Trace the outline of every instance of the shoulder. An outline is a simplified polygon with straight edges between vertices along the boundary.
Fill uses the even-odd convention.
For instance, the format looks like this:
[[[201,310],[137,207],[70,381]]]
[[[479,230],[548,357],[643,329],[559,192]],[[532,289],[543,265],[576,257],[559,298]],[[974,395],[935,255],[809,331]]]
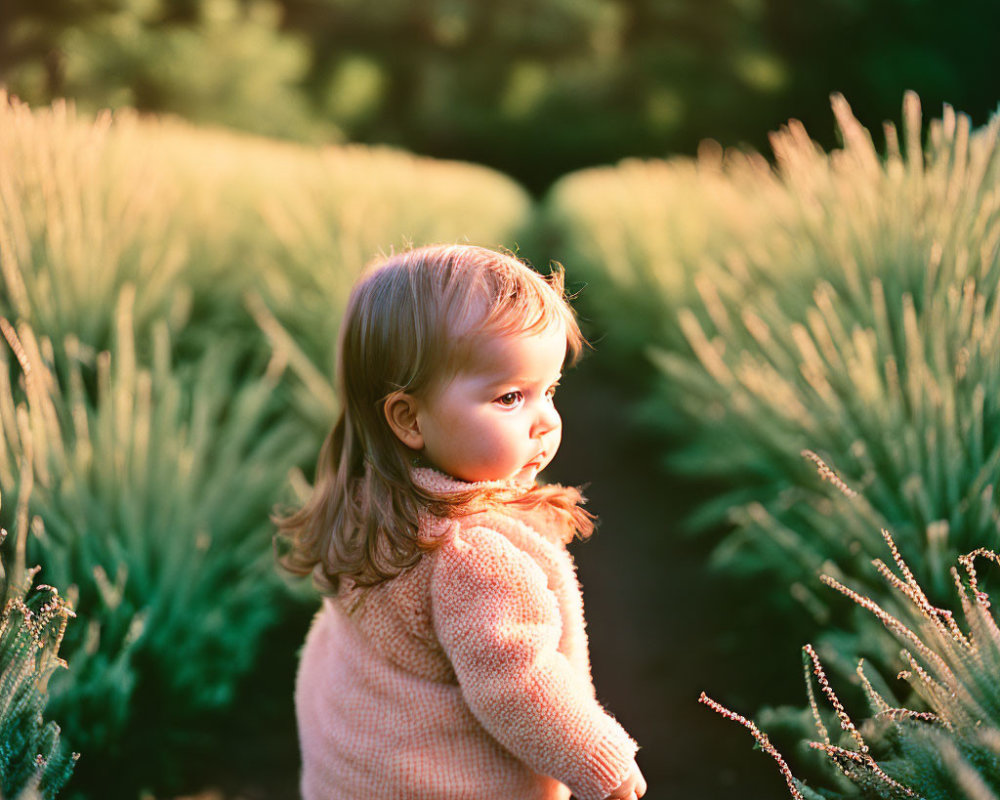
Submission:
[[[457,580],[473,585],[483,586],[501,583],[525,589],[547,585],[547,576],[533,555],[530,548],[523,547],[520,540],[532,534],[518,522],[500,515],[486,512],[451,521],[434,550],[427,554],[433,562],[432,573],[439,581],[450,582]]]
[[[515,520],[494,513],[479,513],[451,521],[440,537],[439,558],[447,561],[464,560],[481,561],[485,563],[497,561],[532,561],[530,554],[518,544],[523,534],[522,525]]]
[[[430,568],[430,593],[432,613],[440,634],[451,628],[468,633],[469,628],[484,625],[498,634],[509,629],[510,620],[516,620],[518,625],[535,624],[560,629],[561,623],[557,599],[549,587],[549,577],[543,568],[530,554],[519,548],[505,535],[490,525],[469,524],[457,527],[432,555],[433,562]]]

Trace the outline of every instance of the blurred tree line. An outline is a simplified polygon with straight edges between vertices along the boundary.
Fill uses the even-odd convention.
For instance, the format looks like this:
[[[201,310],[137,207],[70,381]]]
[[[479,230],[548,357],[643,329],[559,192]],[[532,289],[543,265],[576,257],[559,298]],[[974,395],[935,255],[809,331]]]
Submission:
[[[990,61],[991,40],[1000,25],[1000,5],[984,0],[957,0],[946,5],[925,0],[561,0],[44,0],[6,0],[0,7],[0,80],[29,103],[40,104],[59,96],[74,97],[83,108],[127,105],[309,142],[342,139],[396,144],[420,153],[479,161],[506,171],[537,192],[569,170],[633,155],[692,153],[703,138],[767,149],[762,133],[795,116],[817,132],[832,131],[828,95],[843,91],[862,123],[875,127],[898,108],[904,89],[916,89],[928,110],[948,101],[981,125],[1000,99],[1000,83]]]

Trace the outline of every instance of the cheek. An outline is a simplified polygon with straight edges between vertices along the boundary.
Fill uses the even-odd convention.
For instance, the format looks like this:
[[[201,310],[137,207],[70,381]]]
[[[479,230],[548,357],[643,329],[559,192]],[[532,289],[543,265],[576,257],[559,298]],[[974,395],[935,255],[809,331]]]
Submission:
[[[473,413],[455,419],[450,427],[453,436],[461,440],[464,447],[469,453],[488,453],[495,450],[507,439],[505,428],[502,421],[483,413]]]
[[[475,431],[471,432],[471,446],[486,459],[509,457],[512,451],[516,451],[518,444],[528,439],[527,433],[522,430],[513,419],[495,418],[484,419]]]

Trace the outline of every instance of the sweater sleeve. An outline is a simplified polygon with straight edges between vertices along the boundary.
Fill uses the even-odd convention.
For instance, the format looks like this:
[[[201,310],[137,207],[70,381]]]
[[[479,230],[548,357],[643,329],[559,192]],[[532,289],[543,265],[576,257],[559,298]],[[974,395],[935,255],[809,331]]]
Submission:
[[[487,528],[472,528],[442,546],[432,580],[431,591],[434,626],[439,640],[452,664],[466,702],[483,727],[509,751],[532,768],[565,783],[579,800],[602,800],[625,779],[638,746],[592,696],[589,682],[580,677],[558,647],[562,625],[556,601],[539,566],[500,534]]]

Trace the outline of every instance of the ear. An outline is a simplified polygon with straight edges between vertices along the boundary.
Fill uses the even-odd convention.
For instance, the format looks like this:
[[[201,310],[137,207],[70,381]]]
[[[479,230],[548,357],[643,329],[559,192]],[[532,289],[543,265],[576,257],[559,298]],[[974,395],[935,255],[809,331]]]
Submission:
[[[423,437],[420,431],[417,416],[417,402],[413,396],[401,391],[397,391],[389,395],[384,404],[384,414],[389,425],[396,437],[407,447],[413,450],[421,450],[424,445]]]

